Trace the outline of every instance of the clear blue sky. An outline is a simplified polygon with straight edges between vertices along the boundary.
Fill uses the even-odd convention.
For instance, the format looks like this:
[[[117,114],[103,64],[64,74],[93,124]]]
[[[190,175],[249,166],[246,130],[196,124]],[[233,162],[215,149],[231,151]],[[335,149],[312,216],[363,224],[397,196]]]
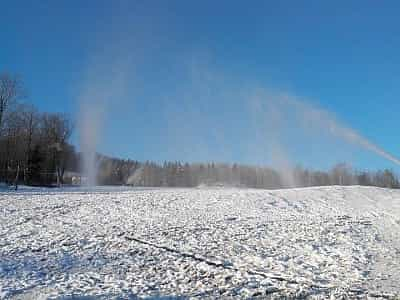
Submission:
[[[242,118],[239,93],[244,93],[238,86],[258,86],[287,92],[331,111],[336,117],[391,153],[400,155],[398,139],[398,113],[400,109],[400,29],[398,15],[400,4],[395,1],[236,1],[25,1],[14,0],[3,3],[0,13],[0,69],[20,74],[23,78],[29,94],[28,100],[44,111],[66,112],[78,120],[80,96],[93,82],[90,76],[103,78],[95,83],[105,90],[114,73],[102,76],[116,65],[123,69],[124,79],[122,99],[107,99],[105,123],[99,149],[103,153],[136,159],[161,161],[165,159],[237,161],[263,164],[262,154],[269,143],[256,144],[260,137],[252,139],[248,116]],[[355,166],[365,168],[388,167],[397,169],[394,165],[356,148],[345,148],[340,155],[311,141],[288,142],[288,151],[292,161],[323,168],[339,160],[351,160]],[[78,147],[80,134],[76,132],[72,140]],[[249,148],[256,149],[253,160]],[[296,136],[295,130],[288,136]]]

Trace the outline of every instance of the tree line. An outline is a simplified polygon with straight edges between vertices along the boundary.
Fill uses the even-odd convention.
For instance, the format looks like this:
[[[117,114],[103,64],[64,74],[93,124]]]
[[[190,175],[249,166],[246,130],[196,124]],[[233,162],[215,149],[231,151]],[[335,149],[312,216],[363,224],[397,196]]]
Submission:
[[[76,153],[73,146],[68,143],[72,130],[72,123],[66,115],[58,113],[39,112],[33,105],[21,102],[26,95],[20,77],[7,73],[0,73],[0,181],[13,184],[22,183],[33,185],[40,185],[61,184],[66,169],[73,167],[73,161]]]
[[[63,184],[72,184],[74,177],[81,176],[82,155],[69,142],[73,129],[73,125],[71,121],[66,115],[58,113],[39,112],[33,105],[22,102],[25,94],[21,78],[7,73],[0,73],[0,182],[17,185],[22,183],[28,185],[55,186]],[[395,188],[400,188],[399,179],[393,171],[387,170],[372,172],[354,170],[346,164],[339,164],[327,171],[319,171],[298,167],[287,170],[279,171],[269,167],[252,166],[240,164],[214,163],[197,163],[167,162],[161,163],[119,159],[97,154],[97,183],[103,185],[125,185],[155,187],[196,187],[201,185],[214,186],[231,186],[272,189],[277,188],[334,185],[362,185]]]
[[[392,188],[400,188],[400,181],[393,171],[387,170],[371,172],[355,170],[345,163],[341,163],[326,171],[320,171],[312,170],[298,166],[289,170],[279,171],[269,167],[252,166],[240,164],[214,163],[197,163],[165,162],[161,164],[153,162],[142,162],[107,157],[98,155],[99,164],[98,179],[98,184],[126,185],[152,187],[197,187],[202,185],[209,186],[229,186],[273,189],[293,187],[304,187],[338,185],[359,185]]]

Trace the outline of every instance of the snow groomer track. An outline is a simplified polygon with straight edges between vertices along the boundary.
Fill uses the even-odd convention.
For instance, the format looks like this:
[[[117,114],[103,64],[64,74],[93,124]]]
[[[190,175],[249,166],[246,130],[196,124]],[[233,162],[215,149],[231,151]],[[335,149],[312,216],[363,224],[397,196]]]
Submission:
[[[400,191],[356,186],[352,187],[325,187],[268,191],[247,189],[131,189],[99,188],[90,190],[78,189],[24,189],[18,192],[0,192],[0,299],[148,299],[225,298],[295,299],[299,298],[320,299],[332,298],[357,299],[398,299],[400,292]]]

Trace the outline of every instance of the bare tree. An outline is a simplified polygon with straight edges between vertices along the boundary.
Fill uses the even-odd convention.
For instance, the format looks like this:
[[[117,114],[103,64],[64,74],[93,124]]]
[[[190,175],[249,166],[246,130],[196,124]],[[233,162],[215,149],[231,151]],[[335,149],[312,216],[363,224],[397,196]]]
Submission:
[[[28,166],[32,153],[35,141],[34,140],[38,130],[40,120],[40,116],[34,106],[30,105],[22,105],[20,110],[21,112],[21,117],[23,121],[24,127],[24,141],[25,145],[24,160],[24,167],[23,172],[24,178],[24,182],[27,183],[27,179],[29,170]]]
[[[13,76],[7,73],[2,73],[0,76],[0,132],[3,125],[5,113],[10,105],[23,95],[22,84],[21,80],[17,76]]]
[[[57,184],[60,185],[63,177],[68,156],[70,150],[67,142],[72,132],[72,125],[69,119],[65,115],[61,114],[43,114],[43,126],[44,132],[52,161],[53,169],[55,169],[57,178]]]

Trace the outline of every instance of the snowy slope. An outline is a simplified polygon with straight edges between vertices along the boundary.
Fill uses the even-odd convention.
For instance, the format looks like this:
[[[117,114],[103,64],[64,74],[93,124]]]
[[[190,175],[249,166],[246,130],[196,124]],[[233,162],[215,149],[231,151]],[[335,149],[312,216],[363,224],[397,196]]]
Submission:
[[[92,296],[103,299],[131,299],[161,296],[211,298],[273,298],[285,297],[336,298],[342,296],[353,298],[395,298],[400,292],[400,191],[365,187],[321,187],[272,191],[244,189],[130,189],[102,188],[94,190],[69,189],[61,190],[25,189],[20,192],[0,192],[0,298],[15,299],[49,298],[76,299],[71,296]]]

